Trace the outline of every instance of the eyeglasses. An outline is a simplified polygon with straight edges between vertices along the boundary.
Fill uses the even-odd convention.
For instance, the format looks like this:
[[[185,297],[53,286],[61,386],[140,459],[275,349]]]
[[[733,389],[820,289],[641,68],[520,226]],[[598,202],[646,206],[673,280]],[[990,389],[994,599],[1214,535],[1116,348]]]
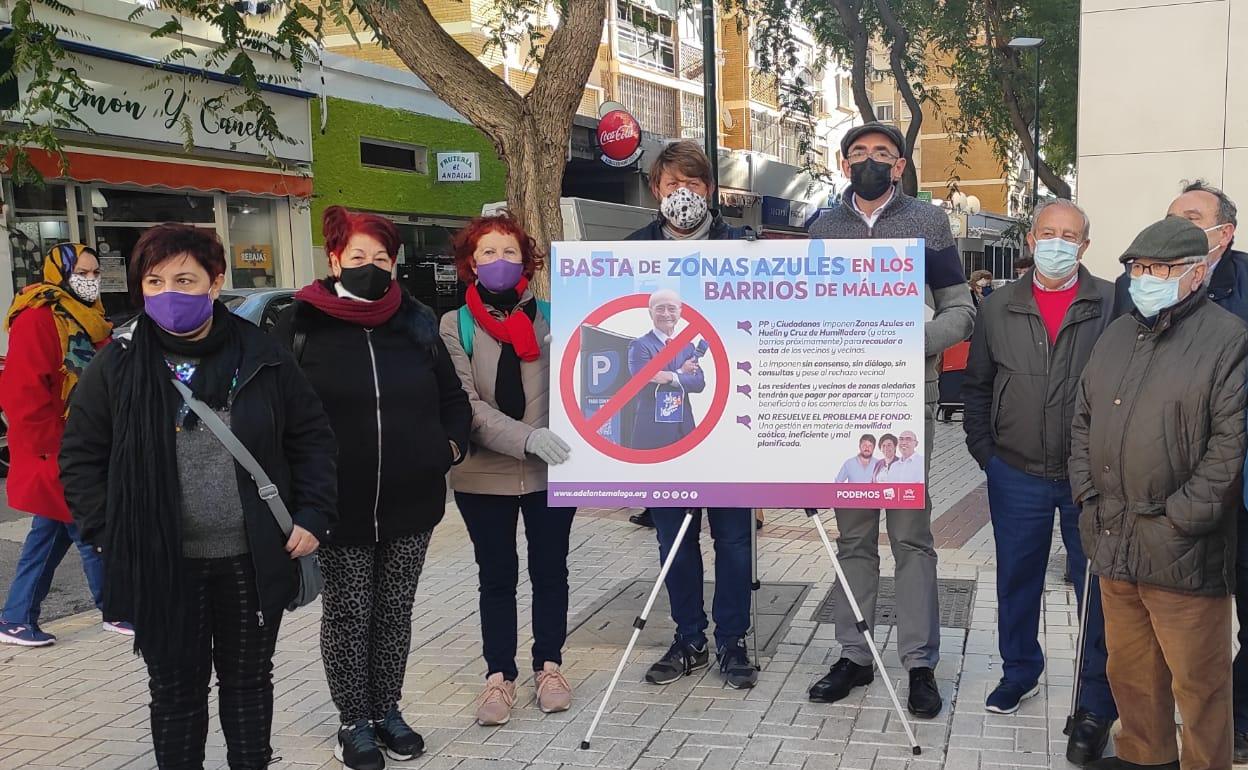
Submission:
[[[885,149],[877,149],[873,151],[869,151],[864,148],[856,148],[848,153],[847,158],[851,164],[862,161],[869,157],[879,162],[891,164],[896,162],[901,157]]]
[[[1197,260],[1174,263],[1159,263],[1145,264],[1135,261],[1130,262],[1129,272],[1131,277],[1141,277],[1147,274],[1156,278],[1167,280],[1177,273],[1181,275],[1186,273],[1187,269],[1203,260]]]

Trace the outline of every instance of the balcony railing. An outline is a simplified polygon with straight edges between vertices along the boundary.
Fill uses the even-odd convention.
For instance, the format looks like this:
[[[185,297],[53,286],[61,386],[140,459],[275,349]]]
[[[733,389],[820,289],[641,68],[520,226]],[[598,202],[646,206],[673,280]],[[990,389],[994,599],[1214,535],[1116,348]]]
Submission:
[[[673,41],[656,33],[650,34],[643,30],[639,30],[622,23],[617,26],[617,49],[622,60],[650,69],[669,74],[675,74],[675,57]]]

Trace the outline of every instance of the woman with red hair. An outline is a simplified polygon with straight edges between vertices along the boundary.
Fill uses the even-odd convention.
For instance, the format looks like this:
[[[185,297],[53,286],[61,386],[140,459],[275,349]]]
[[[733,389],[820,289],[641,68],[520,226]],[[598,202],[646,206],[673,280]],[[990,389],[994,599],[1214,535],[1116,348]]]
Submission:
[[[410,646],[412,606],[432,531],[445,514],[446,472],[466,455],[472,413],[449,355],[439,336],[433,311],[406,293],[394,279],[400,238],[391,220],[334,206],[324,212],[323,231],[331,275],[302,289],[278,325],[277,333],[286,340],[323,403],[339,444],[337,475],[339,521],[319,554],[325,579],[320,647],[331,694],[342,720],[335,755],[350,770],[382,770],[386,756],[402,761],[424,753],[424,741],[404,720],[398,708]]]
[[[441,334],[472,405],[472,455],[450,475],[455,497],[473,543],[479,571],[480,610],[487,681],[475,715],[483,727],[507,723],[516,698],[517,606],[518,563],[516,536],[519,515],[523,515],[532,587],[533,666],[537,704],[544,713],[569,709],[572,689],[560,669],[567,630],[569,536],[575,509],[547,505],[547,466],[567,460],[570,446],[548,429],[549,306],[533,296],[528,283],[541,261],[534,242],[510,215],[474,219],[455,237],[454,250],[459,276],[468,284],[465,307],[442,317]]]

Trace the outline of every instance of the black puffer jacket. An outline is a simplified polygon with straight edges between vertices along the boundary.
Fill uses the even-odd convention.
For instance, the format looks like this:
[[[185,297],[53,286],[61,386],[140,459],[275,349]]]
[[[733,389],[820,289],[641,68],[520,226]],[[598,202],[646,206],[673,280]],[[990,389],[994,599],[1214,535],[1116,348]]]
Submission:
[[[1160,314],[1151,328],[1135,313],[1117,319],[1099,339],[1081,382],[1072,428],[1071,483],[1075,500],[1084,504],[1080,522],[1081,539],[1093,572],[1101,577],[1201,595],[1224,596],[1234,591],[1236,518],[1245,445],[1245,377],[1248,370],[1248,329],[1240,319],[1219,308],[1200,291]]]
[[[272,478],[295,523],[324,541],[336,518],[334,470],[335,442],[320,402],[290,356],[273,339],[248,322],[229,316],[237,325],[242,348],[242,359],[230,412],[230,428]],[[60,465],[67,501],[84,540],[104,547],[107,526],[106,505],[111,457],[115,446],[115,412],[119,397],[117,381],[122,357],[131,354],[123,342],[114,341],[99,353],[78,384],[60,453]],[[298,587],[298,569],[285,549],[286,538],[250,476],[235,463],[248,543],[256,574],[258,594],[266,621],[281,615]],[[105,591],[105,617],[128,620],[133,617],[128,597]],[[176,418],[171,412],[167,417],[171,430]]]
[[[1080,265],[1077,291],[1053,344],[1035,300],[1032,272],[992,293],[982,301],[975,324],[962,391],[965,407],[964,427],[968,449],[983,469],[994,454],[1011,466],[1032,475],[1053,479],[1066,479],[1070,442],[1070,428],[1079,380],[1096,341],[1109,324],[1113,300],[1113,284],[1093,276]]]
[[[297,359],[325,407],[338,442],[339,523],[331,532],[331,545],[360,545],[383,542],[432,529],[444,516],[446,496],[445,476],[453,462],[449,441],[454,441],[462,453],[468,450],[472,415],[468,400],[439,334],[437,321],[431,309],[405,294],[399,312],[384,325],[372,330],[331,317],[306,302],[296,301],[280,318],[274,333],[293,350],[296,333],[306,335]]]

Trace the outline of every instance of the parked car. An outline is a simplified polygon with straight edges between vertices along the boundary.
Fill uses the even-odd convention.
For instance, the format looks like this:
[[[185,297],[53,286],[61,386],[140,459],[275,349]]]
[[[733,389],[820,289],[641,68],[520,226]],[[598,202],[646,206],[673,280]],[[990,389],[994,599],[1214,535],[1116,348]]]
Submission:
[[[295,290],[290,288],[223,289],[219,299],[234,314],[251,322],[267,332],[272,330],[281,314],[294,300]],[[138,315],[117,326],[114,332],[114,336],[127,337],[132,333]]]

